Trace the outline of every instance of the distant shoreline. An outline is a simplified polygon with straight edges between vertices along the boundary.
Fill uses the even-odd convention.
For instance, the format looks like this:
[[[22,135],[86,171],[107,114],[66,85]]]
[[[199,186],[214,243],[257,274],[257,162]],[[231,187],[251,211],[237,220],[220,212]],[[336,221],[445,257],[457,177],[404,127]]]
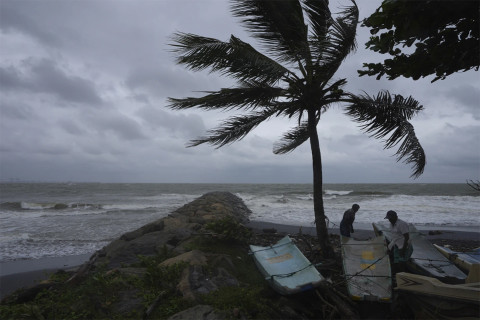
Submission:
[[[0,262],[0,299],[20,288],[31,286],[43,280],[48,279],[51,274],[61,269],[66,270],[72,270],[89,260],[93,252],[92,253],[72,256],[53,257],[49,258],[17,260],[12,261]],[[437,234],[429,234],[428,230],[440,230],[440,228],[418,228],[427,239],[433,242],[439,242],[435,240],[442,239],[443,243],[454,242],[461,242],[478,243],[480,247],[480,232],[457,230],[451,228],[441,231]],[[245,225],[256,231],[261,232],[265,229],[282,233],[296,234],[300,232],[314,236],[316,233],[315,227],[309,227],[274,223],[259,221],[251,221]],[[373,228],[367,229],[362,226],[358,226],[353,236],[359,239],[367,239],[374,236]],[[340,234],[337,227],[328,229],[330,234]]]

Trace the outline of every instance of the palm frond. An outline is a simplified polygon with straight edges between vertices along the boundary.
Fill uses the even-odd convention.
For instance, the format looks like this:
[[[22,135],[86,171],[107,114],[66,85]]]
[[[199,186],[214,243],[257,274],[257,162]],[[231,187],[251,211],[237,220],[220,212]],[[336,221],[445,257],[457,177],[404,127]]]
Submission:
[[[289,119],[293,118],[302,117],[301,116],[305,110],[304,104],[301,101],[297,100],[293,100],[295,101],[282,102],[278,102],[274,105],[277,111],[277,116],[284,116],[289,118]]]
[[[400,95],[391,95],[387,91],[379,93],[376,97],[371,97],[367,94],[360,96],[350,95],[351,103],[346,109],[346,114],[350,116],[357,122],[364,123],[360,126],[365,132],[378,139],[389,136],[385,141],[385,149],[389,149],[400,144],[396,153],[397,161],[404,159],[403,162],[407,164],[412,164],[413,172],[411,176],[415,178],[419,177],[423,173],[426,163],[426,158],[425,153],[416,136],[413,125],[408,121],[420,111],[424,109],[417,101],[411,97],[405,98]]]
[[[283,154],[290,153],[302,144],[309,139],[308,122],[304,121],[296,127],[288,132],[284,134],[284,135],[280,141],[274,145],[273,153],[277,154]]]
[[[212,72],[218,72],[223,75],[227,75],[232,77],[241,81],[248,80],[254,80],[264,82],[271,84],[277,81],[290,71],[277,62],[256,51],[253,47],[237,38],[232,35],[229,42],[224,42],[216,39],[204,37],[192,34],[177,32],[172,37],[172,51],[178,55],[176,62],[187,66],[190,70],[197,71],[208,69]]]
[[[271,87],[261,83],[244,82],[243,87],[231,88],[225,88],[215,92],[205,92],[209,94],[202,97],[189,97],[180,99],[174,98],[168,98],[169,103],[168,107],[174,110],[197,108],[205,110],[211,110],[220,109],[224,110],[239,109],[248,110],[268,106],[280,96],[281,96],[284,89],[276,87]]]
[[[356,49],[356,43],[355,39],[358,22],[359,12],[358,8],[354,0],[352,0],[353,5],[349,7],[344,8],[344,10],[340,13],[340,17],[336,19],[335,23],[333,23],[333,27],[332,40],[338,43],[339,51],[343,52],[343,56],[346,57],[348,54]]]
[[[303,7],[308,16],[312,31],[313,37],[318,40],[325,40],[329,27],[331,23],[331,13],[328,6],[329,2],[328,0],[302,0]]]
[[[289,74],[294,75],[289,70],[276,61],[262,54],[256,50],[250,45],[231,35],[230,43],[233,49],[230,58],[230,72],[237,74],[240,80],[248,80],[250,79],[271,84],[275,83],[283,77]]]
[[[341,12],[339,17],[332,21],[328,34],[327,40],[322,38],[311,40],[310,43],[312,50],[312,54],[317,59],[320,66],[320,71],[330,77],[336,72],[343,61],[348,55],[356,49],[356,43],[355,39],[359,13],[356,3],[352,0],[353,4],[352,6],[346,8]]]
[[[247,134],[261,123],[276,113],[272,108],[267,108],[267,109],[247,115],[241,116],[235,116],[228,119],[215,129],[209,130],[208,135],[191,141],[187,146],[192,147],[207,143],[218,147],[219,148],[227,144],[243,139]]]
[[[304,21],[302,8],[298,0],[232,0],[231,11],[235,17],[239,17],[241,22],[246,28],[255,37],[281,62],[291,62],[296,63],[301,59],[306,60],[309,56],[308,44],[307,42],[308,30]]]
[[[169,45],[174,49],[170,50],[179,56],[176,59],[176,63],[186,65],[190,70],[199,71],[209,68],[213,71],[216,71],[224,69],[224,59],[231,49],[230,44],[216,39],[188,33],[177,32],[172,35],[171,39],[173,42]]]

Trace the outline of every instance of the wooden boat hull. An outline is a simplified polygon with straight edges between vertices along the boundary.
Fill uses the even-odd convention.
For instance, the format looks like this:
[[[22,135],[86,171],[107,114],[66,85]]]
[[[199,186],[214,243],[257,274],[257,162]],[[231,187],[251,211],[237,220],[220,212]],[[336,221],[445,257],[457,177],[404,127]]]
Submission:
[[[480,316],[480,283],[460,284],[447,284],[443,283],[437,279],[430,277],[407,273],[398,273],[396,276],[397,286],[395,289],[400,295],[408,301],[418,318],[445,319],[478,319]]]
[[[467,275],[463,272],[436,249],[431,242],[424,238],[416,228],[411,224],[409,224],[409,230],[410,238],[413,248],[412,256],[407,264],[407,268],[413,273],[436,278],[445,283],[464,283],[467,277]],[[389,222],[380,222],[372,224],[376,235],[381,235],[383,234],[388,242],[392,239],[392,235]]]
[[[401,272],[396,274],[397,286],[396,290],[400,291],[404,291],[437,297],[463,302],[477,304],[480,308],[480,282],[465,284],[446,284],[435,278],[414,274]]]
[[[287,235],[273,246],[265,247],[250,245],[250,250],[253,255],[255,263],[262,274],[274,290],[283,295],[289,295],[312,289],[319,286],[321,282],[326,281],[323,277],[305,256],[301,252],[295,245]]]
[[[470,252],[457,252],[445,247],[434,244],[434,246],[439,252],[456,265],[463,271],[467,273],[471,270],[473,264],[480,264],[480,247],[474,251]]]
[[[361,241],[346,237],[341,237],[343,265],[344,273],[347,280],[347,289],[352,300],[361,301],[391,302],[392,294],[392,281],[390,263],[384,236],[380,236],[372,239]]]

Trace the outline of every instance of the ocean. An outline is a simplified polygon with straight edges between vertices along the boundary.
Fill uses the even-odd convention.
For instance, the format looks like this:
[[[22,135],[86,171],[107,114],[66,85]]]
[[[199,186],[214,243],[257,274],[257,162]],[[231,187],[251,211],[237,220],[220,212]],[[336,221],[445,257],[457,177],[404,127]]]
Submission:
[[[92,253],[124,233],[166,216],[176,209],[208,192],[215,191],[226,191],[234,193],[242,199],[252,212],[249,220],[314,227],[312,184],[117,184],[95,183],[1,183],[0,188],[0,262],[51,257],[59,257]],[[354,228],[371,228],[371,223],[383,220],[387,210],[395,210],[401,219],[413,223],[419,227],[473,231],[480,231],[480,192],[474,190],[466,184],[325,184],[324,189],[325,210],[331,228],[337,228],[344,211],[357,202],[361,207],[356,216]]]

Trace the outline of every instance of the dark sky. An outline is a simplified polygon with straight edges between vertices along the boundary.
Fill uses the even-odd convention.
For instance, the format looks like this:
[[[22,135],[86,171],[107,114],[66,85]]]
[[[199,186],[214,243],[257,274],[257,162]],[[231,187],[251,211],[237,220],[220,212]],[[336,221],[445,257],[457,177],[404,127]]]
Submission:
[[[185,97],[195,95],[195,91],[214,90],[233,85],[232,81],[214,74],[194,73],[174,64],[174,57],[168,46],[170,36],[177,30],[227,40],[232,33],[255,46],[255,41],[247,35],[229,12],[227,0],[148,0],[126,1],[0,0],[0,180],[52,181],[139,182],[308,183],[312,181],[311,156],[308,142],[289,155],[273,155],[272,146],[295,122],[277,118],[262,125],[240,142],[218,149],[207,146],[184,148],[188,141],[201,135],[231,114],[194,111],[172,111],[165,107],[167,97]],[[369,35],[368,29],[358,27],[358,51],[346,60],[337,77],[348,78],[347,90],[356,93],[366,92],[372,95],[383,89],[406,96],[412,95],[426,108],[413,122],[418,137],[427,154],[427,166],[423,175],[417,180],[411,180],[411,166],[396,162],[394,155],[396,149],[383,150],[383,142],[369,137],[337,107],[325,113],[318,127],[323,160],[324,182],[392,182],[459,182],[480,177],[480,73],[473,71],[455,74],[442,81],[431,83],[432,77],[415,81],[402,78],[392,81],[356,76],[363,62],[379,62],[382,57],[364,49]],[[362,19],[375,11],[381,1],[357,1]],[[337,12],[338,4],[331,0],[331,11]]]

